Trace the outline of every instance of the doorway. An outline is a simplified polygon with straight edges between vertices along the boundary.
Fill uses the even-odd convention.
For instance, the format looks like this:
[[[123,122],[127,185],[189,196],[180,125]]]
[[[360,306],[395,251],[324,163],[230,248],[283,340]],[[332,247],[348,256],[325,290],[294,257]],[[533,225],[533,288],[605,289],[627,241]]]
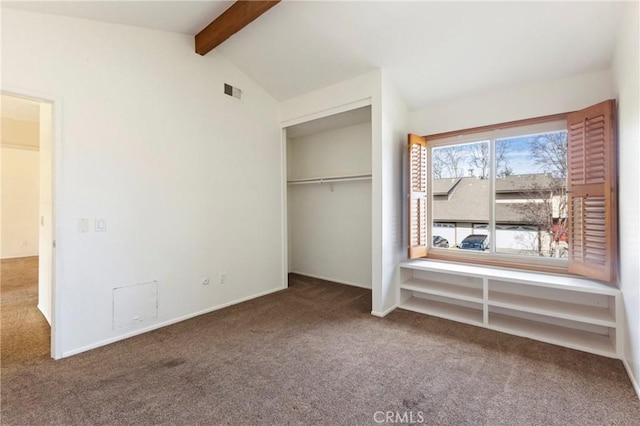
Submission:
[[[0,218],[2,234],[0,249],[2,276],[0,287],[2,298],[1,344],[3,364],[9,362],[22,362],[45,356],[52,356],[53,284],[53,244],[54,240],[53,209],[53,103],[12,93],[1,92],[1,102],[2,138],[1,142],[0,167],[2,194]]]

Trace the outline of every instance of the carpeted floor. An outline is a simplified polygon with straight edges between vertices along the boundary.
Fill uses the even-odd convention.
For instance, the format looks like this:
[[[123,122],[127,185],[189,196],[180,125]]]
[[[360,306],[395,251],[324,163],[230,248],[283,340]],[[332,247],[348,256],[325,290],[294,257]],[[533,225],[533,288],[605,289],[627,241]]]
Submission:
[[[4,364],[4,344],[2,372],[2,425],[77,425],[350,425],[416,423],[439,425],[637,425],[640,418],[640,404],[619,361],[400,310],[383,319],[370,316],[370,291],[297,276],[291,276],[289,289],[59,361],[38,357],[19,363]]]
[[[23,258],[0,260],[0,354],[3,367],[41,359],[48,359],[50,352],[50,329],[49,325],[37,307],[38,299],[38,257],[28,257]]]

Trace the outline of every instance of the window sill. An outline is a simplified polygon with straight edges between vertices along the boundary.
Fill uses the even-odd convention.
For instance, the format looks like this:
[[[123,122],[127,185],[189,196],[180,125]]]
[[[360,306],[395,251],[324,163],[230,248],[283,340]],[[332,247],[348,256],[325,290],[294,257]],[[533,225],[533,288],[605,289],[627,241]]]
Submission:
[[[518,281],[523,283],[536,284],[547,287],[571,287],[576,286],[582,288],[591,288],[599,290],[610,288],[612,294],[617,294],[617,288],[609,284],[565,273],[563,274],[551,273],[539,270],[533,271],[527,271],[484,264],[480,265],[465,263],[458,261],[455,262],[423,258],[423,259],[408,260],[400,263],[400,266],[409,266],[414,269],[420,269],[434,272],[453,273],[459,275],[479,277],[485,277],[491,279],[497,279],[514,281]]]
[[[557,259],[531,257],[531,258],[508,257],[503,255],[493,256],[482,253],[473,253],[456,251],[453,253],[447,250],[437,250],[430,249],[425,259],[430,259],[460,264],[464,265],[469,264],[488,267],[506,268],[516,271],[533,271],[560,275],[575,276],[568,273],[567,262]]]

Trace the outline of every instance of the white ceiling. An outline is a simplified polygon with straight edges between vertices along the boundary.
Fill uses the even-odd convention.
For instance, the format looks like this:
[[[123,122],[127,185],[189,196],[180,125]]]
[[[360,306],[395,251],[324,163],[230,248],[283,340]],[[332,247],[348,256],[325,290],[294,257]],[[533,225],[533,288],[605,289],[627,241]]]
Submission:
[[[20,0],[3,0],[1,6],[5,7],[40,13],[50,14],[146,28],[164,31],[195,35],[230,6],[235,1],[206,1],[120,0],[105,0],[101,1],[85,0],[58,1],[54,0],[41,1]]]
[[[472,95],[608,69],[612,58],[622,3],[614,1],[594,2],[477,2],[389,1],[304,1],[284,0],[216,49],[277,99],[281,101],[382,67],[412,110]],[[4,1],[2,6],[190,34],[195,34],[226,9],[232,2],[194,2],[138,1],[12,2]]]

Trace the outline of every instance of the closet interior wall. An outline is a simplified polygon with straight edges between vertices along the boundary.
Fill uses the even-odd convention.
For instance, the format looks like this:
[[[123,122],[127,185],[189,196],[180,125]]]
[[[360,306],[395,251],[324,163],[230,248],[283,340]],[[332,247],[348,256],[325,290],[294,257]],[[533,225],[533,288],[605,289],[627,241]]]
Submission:
[[[372,263],[371,163],[371,144],[372,136],[370,106],[287,128],[287,170],[288,258],[289,272],[371,289]]]

